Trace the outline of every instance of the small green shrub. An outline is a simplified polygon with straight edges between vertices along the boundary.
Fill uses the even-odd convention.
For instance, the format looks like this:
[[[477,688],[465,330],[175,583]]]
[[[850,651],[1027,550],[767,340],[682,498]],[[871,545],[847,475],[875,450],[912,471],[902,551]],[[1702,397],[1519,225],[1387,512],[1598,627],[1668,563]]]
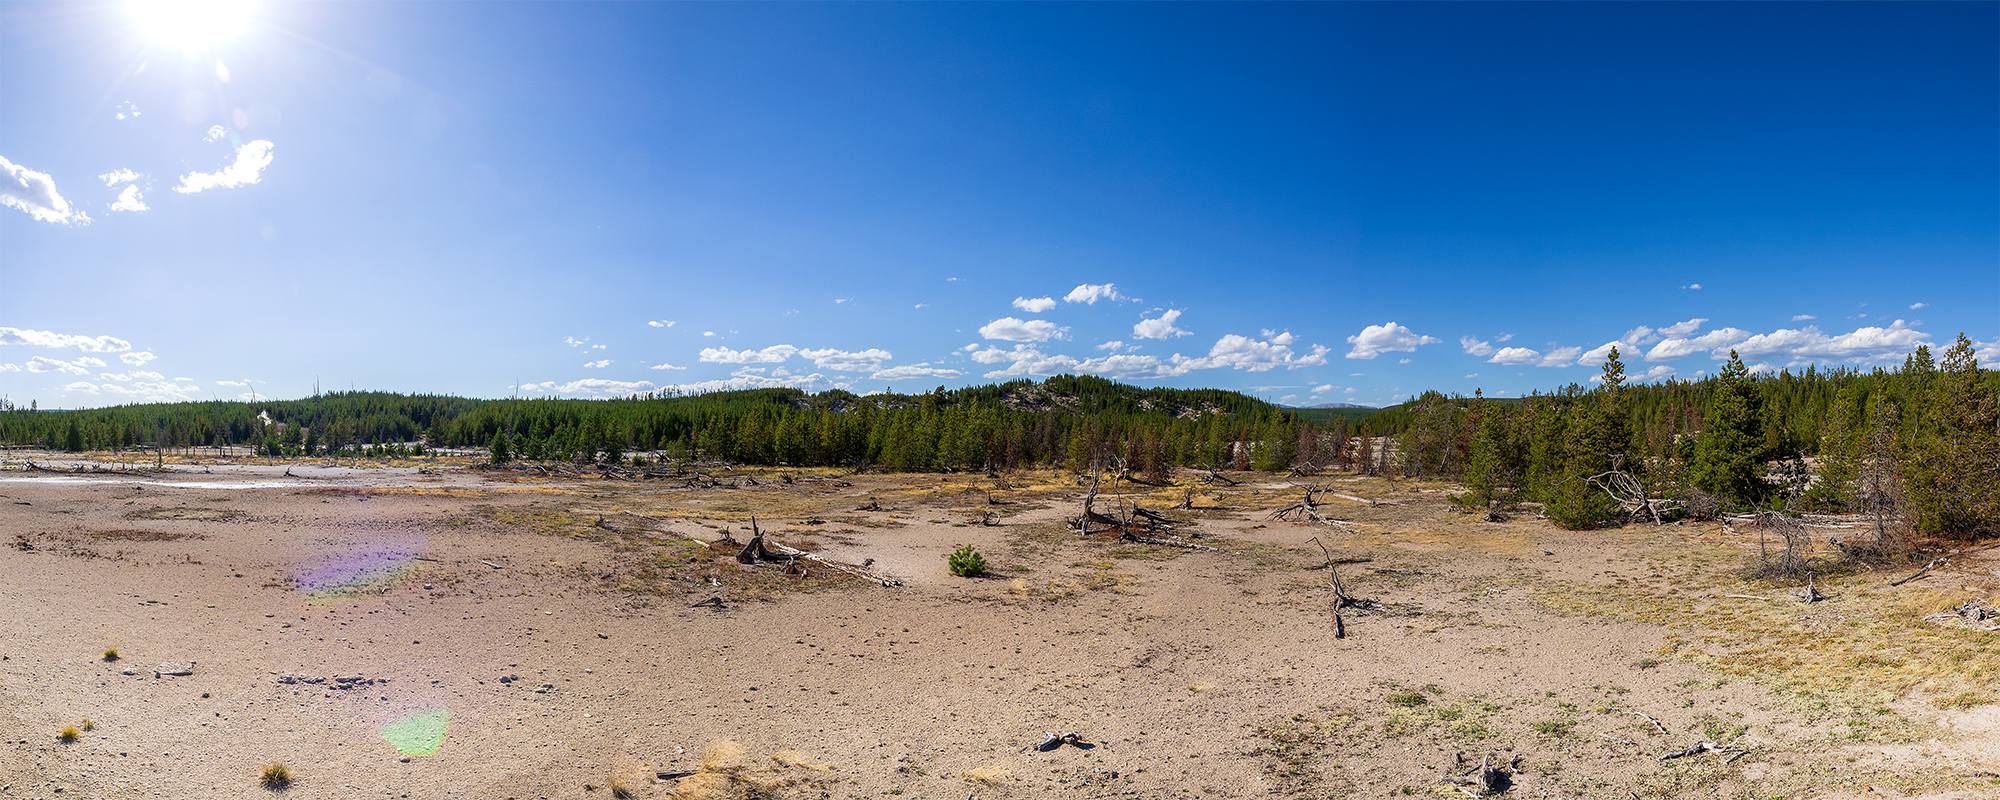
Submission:
[[[81,730],[86,732],[91,731],[96,727],[94,721],[88,718],[84,718],[78,725]]]
[[[1403,707],[1414,707],[1427,704],[1428,700],[1423,693],[1416,691],[1402,691],[1387,695],[1386,701],[1392,705]]]
[[[120,657],[116,648],[108,648],[103,653],[102,657],[105,662],[116,662]]]
[[[264,788],[275,791],[288,788],[293,782],[294,778],[288,767],[281,763],[273,763],[263,768],[260,774],[260,782]]]
[[[66,726],[60,730],[57,737],[59,741],[66,744],[75,742],[79,739],[81,734],[77,727],[73,726]]]
[[[1532,723],[1532,729],[1538,734],[1553,738],[1561,738],[1568,735],[1577,722],[1573,720],[1543,720]]]
[[[948,565],[951,573],[956,576],[963,577],[975,577],[984,573],[986,568],[986,561],[976,550],[973,546],[968,544],[963,546],[948,556]]]

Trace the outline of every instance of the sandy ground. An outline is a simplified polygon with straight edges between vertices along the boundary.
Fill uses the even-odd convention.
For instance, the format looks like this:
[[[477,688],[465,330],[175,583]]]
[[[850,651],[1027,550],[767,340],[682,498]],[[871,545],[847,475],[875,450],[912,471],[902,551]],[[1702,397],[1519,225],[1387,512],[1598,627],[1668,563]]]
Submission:
[[[287,764],[293,797],[541,798],[684,797],[1158,798],[1464,796],[1440,777],[1465,774],[1486,758],[1516,765],[1508,797],[1988,797],[2000,795],[2000,711],[1990,704],[1948,712],[1908,692],[1844,714],[1813,708],[1759,676],[1720,672],[1689,652],[1700,628],[1560,610],[1562,596],[1631,586],[1692,603],[1729,602],[1703,571],[1742,552],[1713,531],[1670,527],[1568,534],[1527,516],[1495,525],[1450,512],[1437,486],[1347,479],[1342,490],[1400,505],[1331,504],[1358,532],[1265,519],[1298,493],[1289,480],[1205,491],[1172,535],[1224,552],[1127,545],[1064,531],[1083,490],[1012,476],[850,476],[701,489],[668,483],[295,466],[178,467],[166,474],[71,477],[0,471],[0,798],[232,798],[256,795],[262,766]],[[747,568],[688,539],[746,538],[751,514],[779,540],[897,580],[889,587],[823,569],[794,581],[777,564]],[[1381,600],[1387,611],[1346,613],[1347,639],[1336,639],[1325,559],[1312,537],[1354,562],[1340,568],[1352,594]],[[989,576],[964,580],[946,572],[946,553],[969,542],[989,557]],[[1662,761],[1659,756],[1705,739],[1734,749]],[[1080,741],[1045,753],[1031,748],[1049,732],[1077,732]],[[1167,509],[1178,490],[1146,493],[1147,508]],[[192,675],[155,674],[165,662],[192,662]],[[689,780],[655,778],[676,770],[704,770]],[[67,744],[58,730],[94,722]],[[722,609],[688,607],[715,595]]]

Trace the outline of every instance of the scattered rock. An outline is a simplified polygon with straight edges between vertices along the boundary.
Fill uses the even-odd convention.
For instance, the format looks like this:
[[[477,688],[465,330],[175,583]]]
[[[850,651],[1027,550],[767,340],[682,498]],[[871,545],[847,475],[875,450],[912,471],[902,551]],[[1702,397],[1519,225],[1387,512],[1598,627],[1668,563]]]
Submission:
[[[122,670],[121,673],[123,675],[130,676],[138,674],[136,670],[128,667]]]
[[[191,676],[196,662],[162,662],[154,671],[156,679],[162,676]]]
[[[555,689],[554,685],[550,683],[544,683],[535,689],[534,692],[546,694]]]

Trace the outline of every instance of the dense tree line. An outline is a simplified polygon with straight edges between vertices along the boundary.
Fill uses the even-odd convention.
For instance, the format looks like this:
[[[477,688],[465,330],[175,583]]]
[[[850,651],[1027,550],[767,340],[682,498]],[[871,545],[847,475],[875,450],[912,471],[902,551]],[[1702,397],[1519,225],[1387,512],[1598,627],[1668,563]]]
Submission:
[[[1539,501],[1557,523],[1580,529],[1608,522],[1618,510],[1608,493],[1590,479],[1615,469],[1634,477],[1651,497],[1671,498],[1686,513],[1757,509],[1830,512],[1893,511],[1922,536],[2000,534],[2000,372],[1979,369],[1971,342],[1961,334],[1939,363],[1921,346],[1898,368],[1751,375],[1734,351],[1719,374],[1702,380],[1628,387],[1615,349],[1593,388],[1572,385],[1559,392],[1506,402],[1428,394],[1396,410],[1401,473],[1463,480],[1470,504]]]
[[[1519,399],[1449,397],[1433,392],[1381,412],[1303,415],[1236,392],[1133,387],[1090,376],[1066,376],[912,395],[763,389],[688,396],[641,395],[612,400],[478,399],[369,392],[334,393],[287,401],[148,404],[59,413],[0,406],[0,441],[74,451],[244,446],[272,456],[396,455],[436,448],[485,447],[496,460],[620,462],[635,453],[764,465],[877,465],[901,471],[1117,466],[1162,480],[1178,465],[1312,473],[1326,469],[1459,479],[1471,505],[1541,502],[1557,523],[1584,528],[1611,520],[1616,505],[1590,478],[1615,469],[1635,477],[1650,496],[1674,498],[1685,512],[1785,507],[1835,512],[1895,509],[1925,535],[2000,532],[2000,373],[1981,369],[1962,334],[1939,362],[1922,346],[1898,368],[1750,372],[1734,354],[1719,374],[1699,380],[1628,386],[1615,350],[1595,382]]]

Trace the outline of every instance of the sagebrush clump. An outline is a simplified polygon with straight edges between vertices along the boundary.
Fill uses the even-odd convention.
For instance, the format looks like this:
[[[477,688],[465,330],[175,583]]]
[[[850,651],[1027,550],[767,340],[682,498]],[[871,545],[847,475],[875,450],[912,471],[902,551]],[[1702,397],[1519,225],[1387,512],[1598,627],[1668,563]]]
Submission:
[[[260,773],[260,781],[262,786],[267,789],[276,791],[288,788],[293,782],[294,778],[288,767],[281,763],[273,763],[263,768]]]
[[[986,566],[986,561],[973,546],[968,544],[963,546],[948,556],[948,565],[951,573],[956,576],[963,577],[975,577],[984,573]]]

